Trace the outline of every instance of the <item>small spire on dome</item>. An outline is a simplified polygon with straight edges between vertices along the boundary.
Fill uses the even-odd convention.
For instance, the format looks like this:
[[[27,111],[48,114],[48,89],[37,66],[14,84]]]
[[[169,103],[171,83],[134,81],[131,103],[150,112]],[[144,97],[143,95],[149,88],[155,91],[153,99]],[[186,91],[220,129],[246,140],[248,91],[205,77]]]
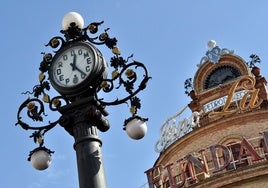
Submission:
[[[209,49],[206,52],[206,54],[203,58],[202,56],[200,63],[196,66],[200,67],[203,63],[208,61],[210,62],[217,63],[223,54],[233,54],[234,52],[233,50],[229,50],[226,48],[221,49],[220,47],[216,45],[216,41],[214,40],[209,40],[207,44]]]
[[[209,49],[210,50],[212,50],[215,46],[216,48],[216,41],[214,40],[209,40],[207,44]]]

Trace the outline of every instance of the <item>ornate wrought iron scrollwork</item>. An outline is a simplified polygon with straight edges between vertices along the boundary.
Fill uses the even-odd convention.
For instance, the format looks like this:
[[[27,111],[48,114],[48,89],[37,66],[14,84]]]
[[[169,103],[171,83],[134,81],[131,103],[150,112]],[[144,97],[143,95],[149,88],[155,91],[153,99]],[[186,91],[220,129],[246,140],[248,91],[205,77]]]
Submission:
[[[114,101],[108,102],[104,101],[103,99],[99,99],[100,103],[104,105],[116,105],[124,103],[127,101],[132,99],[138,93],[145,88],[148,81],[152,77],[149,77],[148,72],[146,68],[142,63],[135,61],[131,62],[133,63],[126,64],[125,61],[119,60],[122,58],[120,57],[113,57],[111,61],[111,66],[114,66],[115,69],[112,74],[112,78],[110,79],[104,79],[102,83],[101,82],[101,86],[104,92],[111,92],[114,88],[114,83],[117,79],[118,81],[118,86],[114,89],[119,89],[123,85],[125,89],[128,94],[129,95],[121,99],[115,99]],[[140,68],[141,68],[144,72],[143,78],[140,82],[138,86],[134,86],[137,80],[138,74],[134,71],[134,69]],[[113,65],[114,61],[115,63],[115,58],[118,60],[116,65]],[[132,69],[129,67],[135,67]],[[119,71],[120,67],[122,69]]]
[[[129,95],[121,99],[116,99],[113,101],[108,102],[98,98],[96,92],[96,97],[100,104],[105,106],[108,105],[116,105],[124,103],[129,100],[131,104],[131,110],[132,114],[136,114],[138,108],[140,108],[140,101],[135,95],[145,88],[147,83],[150,78],[147,70],[143,63],[135,61],[128,63],[129,59],[133,57],[133,54],[125,60],[120,54],[120,49],[116,46],[117,42],[117,38],[110,38],[108,32],[109,28],[105,29],[98,37],[89,37],[87,30],[92,34],[96,34],[99,30],[99,26],[105,22],[100,22],[94,22],[82,29],[81,29],[72,22],[67,30],[62,30],[61,33],[64,34],[65,39],[59,36],[54,37],[44,46],[49,46],[54,49],[59,48],[59,49],[67,43],[71,41],[87,41],[96,45],[105,45],[112,50],[114,57],[111,58],[110,65],[114,68],[111,78],[103,79],[100,85],[103,91],[107,93],[112,91],[114,89],[118,89],[122,86],[124,86],[125,90]],[[30,126],[21,120],[20,114],[23,108],[28,107],[28,117],[36,121],[42,121],[42,114],[44,110],[44,102],[49,103],[50,110],[55,111],[61,106],[61,100],[64,100],[67,105],[70,101],[63,97],[56,97],[51,100],[45,91],[50,89],[50,85],[48,81],[45,81],[45,73],[49,70],[53,57],[51,53],[43,53],[43,59],[40,65],[39,69],[41,72],[39,76],[39,84],[34,87],[32,92],[27,91],[23,94],[34,94],[35,99],[27,99],[21,106],[18,113],[18,124],[22,125],[23,128],[28,129],[39,129]],[[138,80],[138,76],[135,70],[142,69],[144,73],[143,77],[138,86],[134,87]],[[38,103],[41,111],[37,112],[37,106],[33,103]],[[43,94],[43,101],[39,100],[39,96]],[[118,81],[118,84],[115,88],[115,82]],[[32,103],[33,109],[29,110]],[[48,124],[49,127],[55,123]],[[47,126],[43,126],[40,128],[44,128]]]
[[[121,99],[117,99],[108,102],[103,99],[99,99],[96,92],[96,98],[103,106],[110,105],[116,105],[120,104],[125,103],[129,100],[131,101],[134,96],[146,87],[147,82],[151,78],[145,66],[141,63],[137,61],[133,61],[130,63],[128,63],[129,59],[133,57],[133,54],[126,59],[119,55],[121,54],[119,48],[115,45],[117,45],[117,38],[111,38],[108,33],[109,28],[105,29],[98,37],[90,37],[87,32],[88,30],[91,34],[95,34],[99,31],[99,26],[105,22],[101,22],[94,22],[90,24],[86,27],[82,29],[78,28],[75,24],[71,24],[67,30],[61,31],[64,35],[65,39],[59,36],[53,37],[46,46],[49,46],[53,48],[60,48],[67,43],[73,41],[86,41],[96,45],[106,45],[110,49],[114,55],[110,60],[110,66],[114,68],[112,72],[111,78],[103,79],[100,83],[100,87],[105,93],[109,93],[115,89],[118,89],[122,86],[124,86],[125,90],[129,95]],[[47,67],[39,70],[44,72],[47,71],[52,57],[50,54],[45,54],[46,58],[44,58],[43,66],[39,67]],[[134,86],[138,81],[138,74],[134,71],[138,69],[142,69],[144,73],[143,78],[138,84],[138,86]],[[130,108],[136,108],[135,114],[137,111],[138,107],[132,106]],[[118,85],[115,86],[115,84],[118,80]],[[140,106],[139,104],[135,106]],[[133,110],[130,111],[133,112]]]
[[[45,111],[44,102],[37,98],[27,98],[20,106],[17,115],[17,121],[16,125],[20,125],[23,129],[28,130],[38,130],[41,132],[43,131],[44,133],[56,126],[59,120],[57,120],[53,122],[49,122],[49,123],[42,126],[32,126],[25,122],[22,117],[22,113],[25,109],[28,117],[29,118],[33,121],[38,122],[43,122],[43,117],[46,116]],[[56,107],[52,108],[53,103],[55,103],[55,99],[49,102],[49,105],[51,110],[55,111],[55,108]]]
[[[45,133],[53,128],[58,124],[62,125],[71,135],[73,132],[72,127],[70,127],[70,117],[67,113],[63,112],[65,107],[69,107],[76,102],[76,108],[79,104],[78,99],[80,100],[92,98],[91,108],[86,111],[86,117],[97,122],[99,131],[105,131],[109,129],[109,122],[103,117],[109,115],[105,110],[105,106],[110,105],[117,105],[129,102],[131,106],[130,110],[132,117],[125,121],[125,125],[130,121],[136,118],[145,122],[148,118],[142,118],[136,115],[141,106],[140,99],[136,96],[141,90],[145,89],[148,81],[151,78],[144,64],[137,61],[133,61],[129,63],[129,59],[133,57],[132,55],[126,59],[123,58],[117,45],[117,39],[109,36],[108,32],[109,28],[105,29],[101,34],[96,37],[90,37],[87,33],[96,34],[99,30],[99,26],[105,22],[94,22],[82,29],[78,27],[75,23],[71,23],[68,29],[60,31],[65,37],[57,36],[53,37],[45,46],[49,46],[53,49],[53,53],[42,52],[43,58],[38,69],[42,72],[39,75],[39,84],[33,87],[32,91],[28,91],[23,93],[33,97],[25,100],[20,106],[17,115],[17,121],[16,125],[20,125],[24,130],[33,130],[31,137],[34,141],[39,143],[39,147],[30,152],[29,159],[33,153],[39,150],[44,150],[49,154],[54,153],[43,146]],[[95,45],[104,45],[111,50],[114,55],[110,60],[110,66],[114,68],[111,75],[111,78],[104,78],[98,81],[98,88],[94,94],[81,94],[75,95],[75,100],[69,96],[58,96],[51,98],[47,93],[50,89],[50,80],[46,78],[46,76],[51,66],[53,59],[53,54],[58,52],[63,47],[68,44],[79,41],[91,43]],[[101,89],[106,93],[107,93],[120,88],[124,88],[127,94],[125,97],[119,98],[109,102],[98,98],[97,94]],[[62,114],[60,118],[52,122],[44,123],[43,122],[46,115],[45,110],[45,103],[51,111],[57,111]],[[27,123],[23,118],[27,117],[34,123],[43,124],[40,126],[34,126]],[[139,72],[143,72],[143,76],[139,77]],[[94,112],[94,116],[90,114]]]
[[[48,104],[50,111],[56,111],[64,104],[69,104],[68,100],[61,96],[53,97],[55,98],[50,99],[50,97],[47,93],[50,89],[50,85],[48,81],[45,81],[45,75],[42,73],[47,70],[49,65],[49,62],[52,58],[51,54],[43,54],[43,60],[40,65],[41,74],[39,76],[39,84],[33,87],[32,91],[26,91],[21,94],[32,95],[34,96],[26,99],[20,106],[17,113],[17,121],[16,125],[20,125],[23,129],[28,130],[32,130],[36,131],[29,137],[33,138],[35,143],[38,141],[39,147],[32,151],[33,152],[41,148],[49,152],[50,153],[54,153],[42,146],[44,142],[43,138],[46,132],[55,127],[59,123],[59,119],[52,122],[44,123],[44,119],[47,115],[45,112],[45,104]],[[31,124],[27,123],[24,118],[27,117],[33,122]],[[40,122],[37,124],[41,124],[41,126],[33,126],[34,122]],[[42,99],[39,98],[42,96]],[[31,152],[30,155],[31,157]]]
[[[101,45],[105,44],[107,47],[111,49],[116,46],[117,42],[117,38],[110,38],[108,32],[109,28],[105,29],[103,33],[102,33],[97,37],[90,37],[87,32],[88,30],[91,34],[95,34],[99,31],[99,26],[105,22],[102,21],[100,22],[94,22],[90,24],[86,27],[82,29],[81,29],[77,26],[74,24],[72,22],[67,30],[61,30],[61,33],[64,34],[65,39],[59,36],[54,37],[44,46],[49,46],[53,48],[60,48],[65,44],[71,41],[87,41],[93,44],[97,45]]]

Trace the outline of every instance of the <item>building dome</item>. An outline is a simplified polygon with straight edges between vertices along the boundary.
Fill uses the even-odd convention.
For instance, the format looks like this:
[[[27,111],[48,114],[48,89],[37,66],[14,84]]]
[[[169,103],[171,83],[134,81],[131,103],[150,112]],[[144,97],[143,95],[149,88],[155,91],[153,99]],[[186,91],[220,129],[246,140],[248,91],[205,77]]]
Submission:
[[[254,66],[261,61],[257,55],[251,55],[249,63],[231,51],[217,46],[215,41],[209,41],[209,49],[199,63],[197,71],[193,79],[187,79],[185,83],[186,92],[190,97],[190,103],[183,109],[167,120],[160,128],[161,135],[155,146],[155,150],[160,154],[153,167],[145,172],[148,179],[148,184],[150,188],[159,187],[164,188],[173,187],[189,187],[193,188],[204,187],[268,187],[268,106],[267,81],[261,74],[261,68]],[[183,113],[186,108],[190,108],[192,115],[188,118],[179,120],[179,116]]]

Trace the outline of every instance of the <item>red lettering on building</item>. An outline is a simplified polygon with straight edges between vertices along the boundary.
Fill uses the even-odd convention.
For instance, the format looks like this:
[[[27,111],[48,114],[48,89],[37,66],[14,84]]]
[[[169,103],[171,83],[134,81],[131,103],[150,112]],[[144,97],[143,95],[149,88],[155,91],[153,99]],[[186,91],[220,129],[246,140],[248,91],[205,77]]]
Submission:
[[[259,155],[254,149],[252,145],[244,138],[243,137],[241,144],[241,146],[239,154],[239,162],[237,163],[241,163],[239,164],[243,163],[242,159],[248,156],[252,156],[253,157],[253,161],[261,160],[262,159]]]
[[[232,156],[232,152],[227,146],[216,144],[205,149],[199,150],[200,157],[195,157],[194,155],[190,154],[178,160],[176,164],[170,163],[165,166],[161,165],[158,165],[146,171],[145,171],[148,180],[149,188],[154,188],[155,185],[162,187],[163,183],[167,183],[168,186],[172,188],[179,188],[183,187],[189,178],[192,182],[198,180],[198,178],[196,175],[196,169],[209,176],[224,170],[228,170],[228,167],[230,167],[231,162],[234,163]],[[264,159],[258,153],[246,138],[242,138],[238,157],[238,163],[236,160],[235,164],[238,165],[245,162],[242,160],[247,160],[249,156],[253,160],[251,161],[256,161]],[[268,151],[268,131],[265,131],[262,138],[264,151]],[[210,157],[212,160],[213,169],[208,170],[208,166],[207,157]],[[209,153],[209,156],[204,153]]]
[[[213,172],[223,171],[222,170],[224,169],[230,164],[231,160],[231,156],[230,152],[231,153],[229,149],[225,146],[217,144],[218,145],[214,145],[209,147],[210,149],[211,154],[214,166],[214,168]],[[218,154],[221,153],[222,153],[224,161],[224,163],[220,166]]]

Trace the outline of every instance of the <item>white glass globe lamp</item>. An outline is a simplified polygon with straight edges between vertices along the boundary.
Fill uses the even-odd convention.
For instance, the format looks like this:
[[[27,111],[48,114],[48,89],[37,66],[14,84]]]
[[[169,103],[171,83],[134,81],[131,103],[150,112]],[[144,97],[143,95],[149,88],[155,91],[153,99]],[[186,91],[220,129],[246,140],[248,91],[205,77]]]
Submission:
[[[31,154],[30,159],[30,161],[33,167],[38,170],[44,170],[48,168],[50,166],[51,162],[51,154],[49,152],[42,149],[40,149],[35,151]]]
[[[69,28],[71,23],[75,23],[76,26],[81,29],[84,27],[84,20],[83,18],[79,13],[75,12],[70,12],[66,14],[65,14],[62,20],[62,27],[64,31],[68,29]]]
[[[141,118],[131,118],[128,122],[128,119],[125,126],[125,129],[127,133],[128,136],[133,139],[136,140],[143,138],[147,132],[147,126],[145,122],[146,121]]]

